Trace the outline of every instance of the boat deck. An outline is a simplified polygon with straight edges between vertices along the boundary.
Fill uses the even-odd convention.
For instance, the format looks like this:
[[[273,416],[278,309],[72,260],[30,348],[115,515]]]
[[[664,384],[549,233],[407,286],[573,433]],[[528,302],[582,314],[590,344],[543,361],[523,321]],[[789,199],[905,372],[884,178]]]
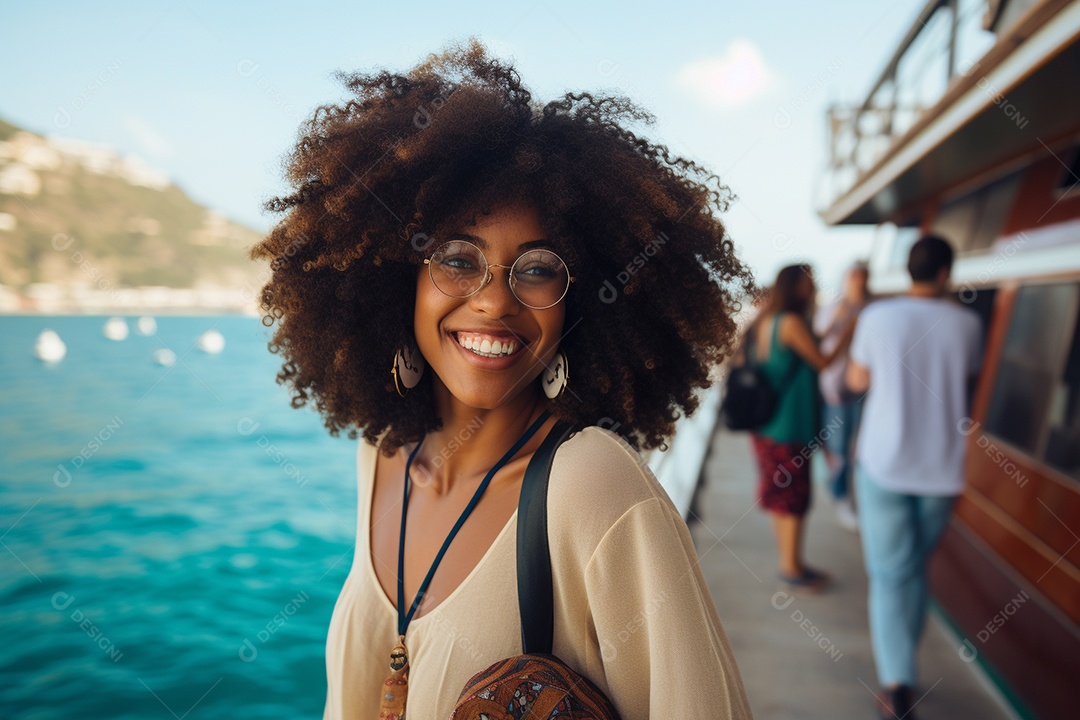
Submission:
[[[835,581],[831,588],[819,595],[789,595],[777,577],[775,544],[767,515],[755,506],[754,491],[756,468],[747,434],[729,432],[718,425],[706,459],[700,491],[688,520],[703,570],[735,654],[756,720],[811,718],[876,718],[873,693],[877,688],[867,620],[867,585],[858,535],[837,526],[827,495],[816,482],[807,529],[806,558],[811,565],[830,571]],[[959,641],[933,611],[919,653],[918,720],[1003,720],[1017,717],[975,665],[962,660]],[[823,457],[817,452],[814,479],[821,479]]]

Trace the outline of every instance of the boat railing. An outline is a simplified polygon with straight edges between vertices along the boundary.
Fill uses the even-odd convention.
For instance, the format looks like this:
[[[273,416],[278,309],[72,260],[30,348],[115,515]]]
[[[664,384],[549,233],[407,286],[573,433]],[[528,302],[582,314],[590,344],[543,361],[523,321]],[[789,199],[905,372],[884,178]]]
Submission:
[[[978,61],[995,43],[997,30],[1020,10],[1016,6],[1038,4],[1003,0],[929,0],[921,9],[864,100],[854,105],[834,104],[827,108],[827,130],[829,137],[829,152],[822,191],[824,196],[818,198],[822,208],[827,207],[858,183],[866,174],[929,109],[937,105],[955,81],[978,67]]]

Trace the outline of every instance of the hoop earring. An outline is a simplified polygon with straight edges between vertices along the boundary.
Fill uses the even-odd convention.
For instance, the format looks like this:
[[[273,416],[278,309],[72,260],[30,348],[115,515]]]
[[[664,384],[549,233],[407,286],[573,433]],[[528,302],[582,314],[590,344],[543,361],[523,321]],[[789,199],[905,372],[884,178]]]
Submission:
[[[547,398],[553,399],[562,394],[565,389],[568,382],[568,366],[566,354],[560,349],[556,354],[551,364],[544,369],[542,376],[542,383],[544,392]]]
[[[398,350],[395,354],[391,370],[394,380],[395,388],[399,396],[405,397],[408,389],[415,387],[420,381],[426,366],[423,357],[413,345],[409,344]],[[403,385],[406,391],[402,390]]]

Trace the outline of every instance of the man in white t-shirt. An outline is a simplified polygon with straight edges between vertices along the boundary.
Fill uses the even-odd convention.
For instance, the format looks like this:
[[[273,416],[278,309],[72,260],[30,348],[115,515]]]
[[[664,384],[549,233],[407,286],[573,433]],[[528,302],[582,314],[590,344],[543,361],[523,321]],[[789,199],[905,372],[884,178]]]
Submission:
[[[963,489],[966,436],[961,430],[968,415],[971,384],[981,365],[983,330],[977,313],[946,296],[954,251],[944,239],[926,235],[911,248],[907,267],[913,283],[907,294],[874,302],[860,313],[852,342],[846,380],[851,391],[867,393],[855,453],[855,479],[865,566],[869,576],[869,613],[874,654],[881,691],[878,696],[881,717],[913,719],[916,649],[924,626],[927,606],[927,562],[945,528],[953,502]]]

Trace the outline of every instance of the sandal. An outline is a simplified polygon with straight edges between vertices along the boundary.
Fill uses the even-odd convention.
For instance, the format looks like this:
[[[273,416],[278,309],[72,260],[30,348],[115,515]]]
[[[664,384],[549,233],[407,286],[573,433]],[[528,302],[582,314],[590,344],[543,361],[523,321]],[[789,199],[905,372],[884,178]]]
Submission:
[[[780,573],[779,578],[788,585],[794,587],[818,588],[828,583],[830,579],[829,575],[820,571],[806,567],[800,575],[792,576]]]

